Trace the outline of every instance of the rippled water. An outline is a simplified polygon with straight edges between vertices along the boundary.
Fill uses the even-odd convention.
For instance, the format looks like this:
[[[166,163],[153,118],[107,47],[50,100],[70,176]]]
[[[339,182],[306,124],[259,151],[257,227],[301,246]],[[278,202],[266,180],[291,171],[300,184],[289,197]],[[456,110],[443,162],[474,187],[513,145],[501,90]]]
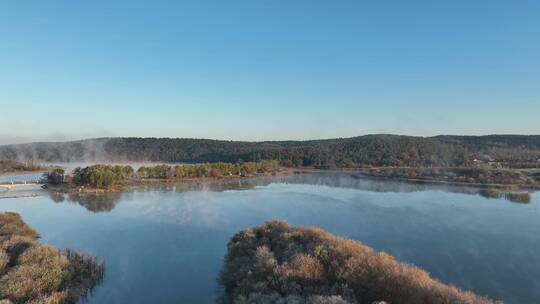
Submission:
[[[69,247],[93,254],[106,261],[106,278],[89,299],[88,303],[215,303],[221,292],[216,279],[230,237],[240,230],[273,219],[285,220],[294,225],[315,225],[339,235],[351,238],[425,269],[438,279],[510,303],[540,303],[540,194],[534,193],[529,204],[518,204],[502,199],[490,199],[480,196],[475,188],[439,187],[358,179],[349,174],[328,173],[296,176],[235,180],[224,182],[202,183],[141,188],[133,192],[92,197],[48,196],[0,199],[0,211],[13,211],[21,213],[24,219],[42,234],[42,242],[63,248]]]

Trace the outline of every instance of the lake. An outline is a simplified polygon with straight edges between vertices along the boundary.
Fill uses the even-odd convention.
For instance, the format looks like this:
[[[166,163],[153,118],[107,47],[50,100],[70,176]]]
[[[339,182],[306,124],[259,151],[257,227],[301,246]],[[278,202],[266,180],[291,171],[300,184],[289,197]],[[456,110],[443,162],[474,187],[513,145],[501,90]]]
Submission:
[[[88,299],[88,303],[215,303],[222,293],[216,280],[230,236],[243,229],[273,219],[285,220],[294,225],[317,226],[341,236],[357,240],[380,251],[385,251],[398,259],[421,267],[440,280],[509,303],[539,303],[540,296],[540,193],[533,193],[529,204],[514,203],[504,199],[491,199],[480,196],[475,188],[434,186],[359,179],[348,173],[323,173],[317,174],[230,180],[213,182],[141,187],[132,192],[91,197],[51,195],[35,189],[37,197],[0,198],[0,211],[12,211],[20,213],[25,221],[41,234],[41,242],[62,248],[72,248],[105,259],[106,273],[103,282]]]
[[[7,183],[16,182],[14,183],[23,182],[32,182],[37,181],[42,177],[43,173],[39,172],[41,173],[31,173],[11,174],[4,174],[0,175],[0,183]]]

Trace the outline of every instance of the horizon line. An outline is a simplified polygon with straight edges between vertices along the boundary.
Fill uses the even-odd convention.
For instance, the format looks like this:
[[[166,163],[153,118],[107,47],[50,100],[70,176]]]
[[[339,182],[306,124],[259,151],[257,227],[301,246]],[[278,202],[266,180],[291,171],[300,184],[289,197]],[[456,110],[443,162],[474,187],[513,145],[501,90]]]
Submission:
[[[0,143],[0,146],[7,146],[24,145],[46,143],[64,143],[88,141],[95,140],[118,139],[170,139],[205,140],[229,142],[261,143],[276,142],[299,142],[320,141],[340,139],[350,139],[371,136],[395,136],[419,138],[434,138],[443,136],[466,137],[477,137],[500,136],[540,136],[540,134],[527,134],[505,133],[479,134],[474,135],[466,134],[468,135],[458,134],[441,134],[429,136],[413,135],[390,133],[370,133],[361,135],[342,137],[315,138],[307,139],[289,139],[267,140],[244,140],[222,139],[198,137],[175,137],[165,136],[161,137],[153,136],[113,136],[91,137],[76,139],[54,140],[40,140],[16,143],[6,143],[4,144]]]

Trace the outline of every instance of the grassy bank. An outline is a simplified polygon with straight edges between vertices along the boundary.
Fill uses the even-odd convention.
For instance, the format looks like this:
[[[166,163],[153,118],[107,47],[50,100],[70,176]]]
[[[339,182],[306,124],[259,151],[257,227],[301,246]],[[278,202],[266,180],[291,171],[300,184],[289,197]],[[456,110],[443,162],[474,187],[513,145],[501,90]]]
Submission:
[[[250,228],[235,235],[228,244],[228,251],[219,280],[226,290],[226,302],[238,304],[257,303],[317,303],[321,304],[370,303],[378,301],[385,301],[389,303],[414,304],[492,303],[490,300],[442,283],[432,278],[424,271],[416,267],[398,262],[385,253],[378,253],[356,241],[340,238],[318,228],[294,228],[283,222],[273,221],[261,227]]]
[[[0,303],[4,304],[13,303],[45,304],[74,303],[83,298],[101,281],[104,273],[104,264],[93,257],[87,256],[68,249],[62,251],[46,245],[40,245],[37,241],[39,237],[38,233],[27,225],[17,213],[0,213]]]

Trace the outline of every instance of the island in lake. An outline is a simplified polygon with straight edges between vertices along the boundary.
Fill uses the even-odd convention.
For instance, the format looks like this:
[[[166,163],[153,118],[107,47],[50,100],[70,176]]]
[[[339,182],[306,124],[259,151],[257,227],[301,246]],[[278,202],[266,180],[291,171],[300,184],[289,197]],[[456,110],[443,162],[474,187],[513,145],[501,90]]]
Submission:
[[[534,135],[445,136],[421,137],[390,135],[366,135],[357,137],[321,140],[248,142],[174,138],[105,138],[56,143],[36,143],[0,146],[0,159],[42,163],[126,163],[131,162],[144,163],[148,162],[165,164],[240,163],[258,163],[264,161],[276,161],[281,167],[301,169],[337,169],[356,170],[367,176],[405,179],[425,182],[434,181],[450,183],[466,183],[513,187],[538,188],[540,181],[540,136]]]
[[[112,138],[59,143],[42,143],[0,146],[2,172],[12,174],[26,172],[43,173],[42,179],[35,183],[54,205],[67,201],[81,206],[93,213],[112,213],[123,197],[136,198],[138,189],[207,192],[210,188],[204,183],[215,183],[217,189],[256,189],[259,184],[269,188],[273,183],[340,187],[342,181],[354,189],[384,192],[414,191],[427,185],[461,193],[475,194],[478,199],[494,201],[505,199],[520,207],[531,207],[531,193],[540,188],[540,136],[493,136],[471,137],[440,136],[427,138],[387,135],[371,135],[353,138],[305,141],[259,142],[240,142],[193,139]],[[255,303],[315,303],[319,304],[394,303],[492,303],[499,295],[490,288],[489,298],[466,290],[477,290],[472,288],[460,288],[442,282],[456,283],[460,280],[437,280],[419,267],[406,264],[353,240],[344,239],[317,228],[292,227],[274,217],[269,217],[255,223],[269,222],[263,226],[244,229],[255,224],[248,220],[229,242],[222,270],[217,277],[224,291],[220,299],[226,303],[242,304]],[[61,251],[37,243],[37,235],[16,214],[6,213],[1,227],[4,265],[1,273],[0,298],[13,303],[75,303],[101,281],[104,266],[99,260],[67,250]],[[139,214],[158,214],[157,218],[167,218],[170,210],[175,216],[200,217],[213,223],[220,216],[212,214],[223,205],[218,204],[199,209],[190,205],[199,203],[187,200],[181,206],[164,204],[124,206],[135,209],[145,207]],[[327,206],[312,211],[322,217],[334,209],[345,208],[341,212],[377,217],[385,213],[380,209],[366,205]],[[422,241],[435,241],[425,231],[434,227],[443,232],[448,228],[424,219],[416,211],[403,208],[402,212],[419,220],[418,229],[409,228],[422,236]],[[293,199],[298,192],[286,190],[283,195],[290,206],[274,202],[298,219],[312,206],[304,201],[304,209],[295,210]],[[17,185],[25,187],[33,183],[26,181],[7,181],[0,184],[8,193]],[[254,206],[229,211],[238,217]],[[338,202],[349,195],[344,189],[342,194],[329,196]],[[17,249],[24,245],[26,251],[12,251],[12,242]],[[340,176],[329,179],[323,176],[334,173]],[[456,211],[445,205],[450,216]],[[176,202],[182,195],[166,199]],[[144,222],[152,228],[155,223],[151,220]],[[21,273],[28,263],[29,272]],[[204,237],[211,237],[211,232],[205,231]],[[129,240],[141,240],[138,234]],[[193,216],[192,208],[201,213]],[[188,239],[201,237],[187,234]],[[391,231],[401,228],[386,226]],[[318,198],[314,195],[305,201]],[[28,278],[19,286],[23,277]]]
[[[391,256],[383,252],[378,253],[359,242],[338,237],[318,228],[299,228],[291,227],[285,222],[271,221],[260,227],[249,228],[234,235],[228,245],[228,251],[219,281],[225,287],[227,303],[243,304],[254,303],[354,304],[361,303],[392,303],[413,304],[454,303],[487,304],[493,302],[487,298],[449,286],[431,278],[426,272],[416,267],[398,262]]]

